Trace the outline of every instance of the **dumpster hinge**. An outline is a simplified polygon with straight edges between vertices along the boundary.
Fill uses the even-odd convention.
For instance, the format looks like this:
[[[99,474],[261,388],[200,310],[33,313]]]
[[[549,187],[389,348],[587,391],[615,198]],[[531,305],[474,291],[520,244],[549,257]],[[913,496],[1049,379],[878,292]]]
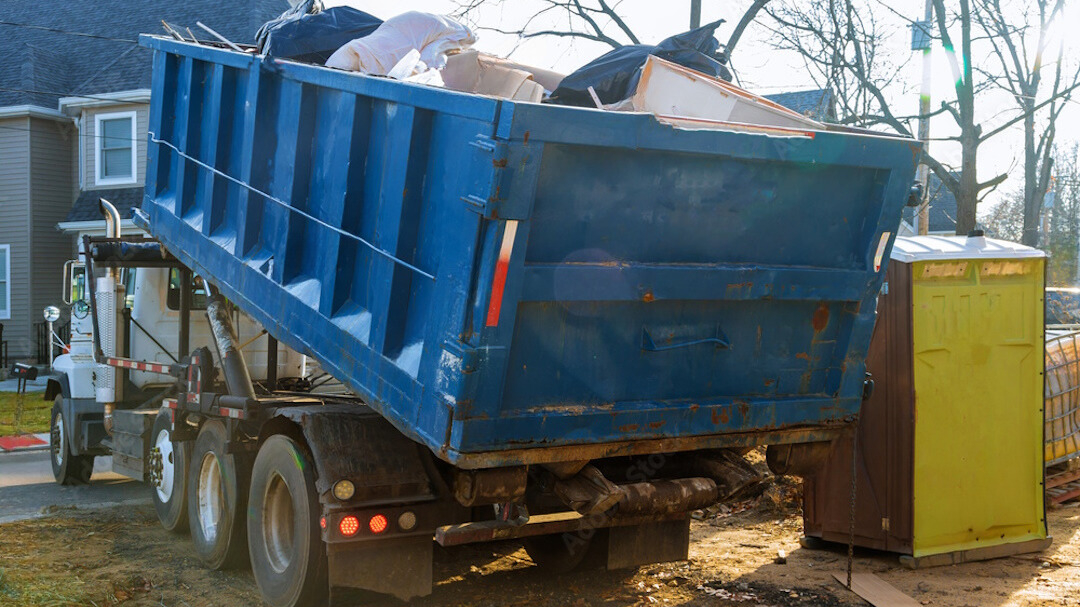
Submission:
[[[475,150],[466,184],[468,193],[460,197],[469,209],[487,219],[498,218],[498,207],[500,200],[500,187],[504,169],[508,162],[508,145],[484,135],[470,142],[470,146]]]

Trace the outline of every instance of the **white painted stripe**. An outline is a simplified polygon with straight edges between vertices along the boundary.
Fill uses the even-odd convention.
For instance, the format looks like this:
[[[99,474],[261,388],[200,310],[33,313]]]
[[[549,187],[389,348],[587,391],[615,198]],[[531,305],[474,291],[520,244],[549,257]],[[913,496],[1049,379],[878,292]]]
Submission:
[[[515,220],[508,220],[505,224],[504,232],[500,250],[499,260],[505,262],[509,261],[516,237],[519,221]]]

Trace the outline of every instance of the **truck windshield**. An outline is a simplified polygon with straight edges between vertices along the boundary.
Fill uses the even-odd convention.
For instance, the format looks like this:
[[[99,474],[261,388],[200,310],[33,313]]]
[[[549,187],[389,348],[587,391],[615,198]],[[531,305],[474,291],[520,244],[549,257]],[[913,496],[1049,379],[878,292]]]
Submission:
[[[181,284],[180,273],[178,269],[173,268],[169,270],[169,283],[167,297],[167,305],[170,310],[179,310],[180,304],[180,294]],[[192,309],[197,310],[206,310],[207,296],[201,280],[196,280],[196,276],[192,273],[192,282],[188,286],[192,291]]]

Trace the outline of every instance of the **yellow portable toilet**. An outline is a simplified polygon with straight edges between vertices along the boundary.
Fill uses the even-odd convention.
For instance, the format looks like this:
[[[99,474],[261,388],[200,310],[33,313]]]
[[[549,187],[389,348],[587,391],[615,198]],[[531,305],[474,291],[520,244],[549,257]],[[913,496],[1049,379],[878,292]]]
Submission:
[[[1043,251],[1008,242],[987,239],[977,232],[972,237],[899,237],[895,241],[867,363],[876,388],[861,410],[857,452],[856,545],[902,553],[901,561],[913,567],[961,562],[1045,549],[1049,544],[1043,498],[1043,301],[1045,257]],[[804,517],[806,537],[847,543],[849,530],[852,442],[848,439],[837,444],[820,474],[806,482]]]

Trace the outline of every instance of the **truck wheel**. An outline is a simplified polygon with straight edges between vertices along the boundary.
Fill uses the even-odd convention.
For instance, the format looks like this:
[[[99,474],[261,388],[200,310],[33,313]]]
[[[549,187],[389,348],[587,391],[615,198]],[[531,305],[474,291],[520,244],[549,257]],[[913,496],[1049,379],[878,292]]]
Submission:
[[[587,538],[571,533],[545,535],[523,538],[524,547],[528,555],[538,567],[555,574],[567,573],[581,567],[591,553],[591,547],[596,534],[604,530],[600,530]]]
[[[219,570],[241,566],[246,556],[247,545],[245,536],[246,526],[243,517],[246,510],[246,493],[250,471],[245,462],[234,455],[226,454],[227,431],[221,422],[214,420],[203,425],[192,449],[188,477],[187,501],[188,517],[191,536],[197,555],[207,567]]]
[[[94,455],[72,455],[66,432],[66,425],[62,410],[62,395],[55,398],[51,414],[50,437],[50,459],[55,480],[61,485],[87,485],[92,474],[94,459]]]
[[[181,533],[188,529],[188,520],[186,491],[188,483],[187,474],[191,446],[190,442],[172,442],[171,437],[172,422],[168,413],[163,412],[158,414],[151,433],[151,447],[160,453],[161,469],[157,484],[152,487],[152,498],[157,515],[162,526],[170,532]]]
[[[250,495],[251,507],[248,523],[248,540],[252,569],[263,599],[273,607],[291,607],[325,605],[328,591],[328,571],[326,549],[321,537],[319,518],[321,508],[315,486],[314,469],[310,455],[292,439],[283,435],[274,435],[265,441],[258,453],[253,469]]]

